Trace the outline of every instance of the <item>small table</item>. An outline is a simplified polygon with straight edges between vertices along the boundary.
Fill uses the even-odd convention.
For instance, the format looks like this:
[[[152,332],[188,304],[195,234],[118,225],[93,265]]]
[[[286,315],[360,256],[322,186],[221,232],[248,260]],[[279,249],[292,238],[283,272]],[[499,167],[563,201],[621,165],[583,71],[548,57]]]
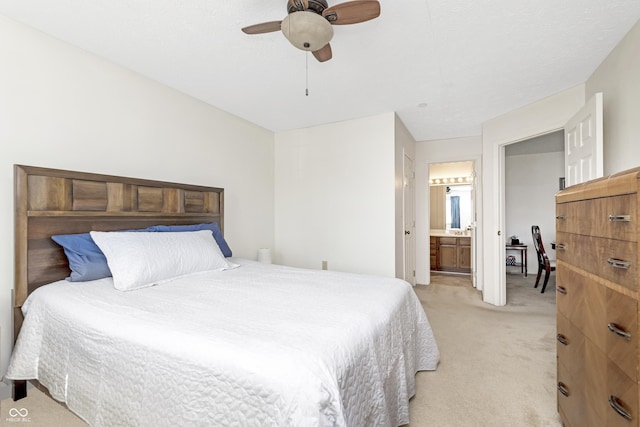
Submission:
[[[515,265],[521,265],[521,273],[524,273],[524,276],[527,277],[527,252],[528,246],[523,244],[514,245],[510,244],[506,244],[506,251],[514,250],[520,252],[520,263]]]

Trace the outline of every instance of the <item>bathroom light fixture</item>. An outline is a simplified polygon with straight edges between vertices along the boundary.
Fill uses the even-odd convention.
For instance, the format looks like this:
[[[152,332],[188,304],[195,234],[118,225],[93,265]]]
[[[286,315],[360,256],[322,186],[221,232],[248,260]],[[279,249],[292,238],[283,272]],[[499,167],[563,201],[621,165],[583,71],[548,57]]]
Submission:
[[[472,176],[460,176],[458,177],[431,178],[429,181],[429,185],[440,185],[461,184],[470,183],[474,180]]]

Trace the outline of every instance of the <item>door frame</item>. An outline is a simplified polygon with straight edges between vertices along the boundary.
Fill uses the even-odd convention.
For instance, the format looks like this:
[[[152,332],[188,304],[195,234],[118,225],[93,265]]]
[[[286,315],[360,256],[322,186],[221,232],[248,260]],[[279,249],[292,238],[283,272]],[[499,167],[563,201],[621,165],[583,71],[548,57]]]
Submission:
[[[506,306],[506,278],[504,256],[505,238],[504,234],[505,226],[504,150],[507,145],[556,131],[564,130],[564,126],[569,120],[585,103],[585,85],[580,85],[508,113],[483,124],[483,170],[484,184],[483,216],[486,220],[482,240],[484,264],[490,267],[484,269],[484,278],[483,301],[496,306]]]
[[[425,183],[426,189],[422,205],[429,207],[430,194],[429,179],[430,165],[438,163],[452,163],[468,161],[473,162],[473,169],[475,176],[475,192],[474,196],[475,204],[475,223],[473,245],[472,265],[475,266],[475,272],[472,268],[472,281],[477,290],[483,290],[483,270],[482,255],[483,247],[480,241],[480,237],[483,229],[482,212],[483,197],[482,172],[482,154],[469,156],[457,155],[436,156],[430,157],[425,166],[416,168],[416,180]],[[416,239],[416,246],[417,268],[424,268],[427,270],[421,272],[421,277],[425,277],[427,285],[431,283],[430,274],[430,258],[429,253],[430,241],[430,213],[428,208],[423,215],[426,219],[425,223],[419,219],[416,219],[416,235],[421,237]],[[422,197],[419,193],[416,197]],[[420,185],[416,185],[417,190]]]

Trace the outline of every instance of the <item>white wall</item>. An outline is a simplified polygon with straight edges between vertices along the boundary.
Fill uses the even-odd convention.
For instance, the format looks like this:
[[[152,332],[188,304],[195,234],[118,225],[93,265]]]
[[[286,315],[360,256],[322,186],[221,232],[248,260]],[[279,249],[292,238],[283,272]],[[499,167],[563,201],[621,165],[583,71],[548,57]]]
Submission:
[[[473,161],[476,174],[477,189],[476,187],[477,233],[481,236],[483,224],[482,215],[483,191],[481,177],[481,171],[483,167],[481,156],[482,152],[482,141],[480,136],[442,140],[422,141],[416,144],[416,237],[416,279],[418,284],[430,284],[429,236],[430,222],[429,201],[430,197],[429,186],[429,164],[434,163],[441,163],[465,161]],[[477,276],[476,287],[482,291],[483,261],[482,247],[479,247],[476,258],[478,262],[476,270]]]
[[[459,162],[437,163],[430,164],[429,172],[429,180],[440,179],[445,179],[455,177],[468,177],[472,175],[473,171],[473,162],[469,161],[463,161]]]
[[[508,243],[511,236],[517,235],[521,242],[528,245],[527,260],[529,274],[537,272],[537,261],[531,233],[531,225],[539,225],[545,249],[550,259],[555,260],[555,252],[551,248],[550,242],[555,241],[555,195],[559,189],[559,178],[564,176],[564,152],[547,153],[507,156],[505,160],[505,209],[506,213],[505,238]],[[512,267],[507,271],[514,272],[520,272]],[[516,252],[509,255],[520,256]]]
[[[222,187],[225,187],[225,234],[235,255],[256,259],[256,248],[273,245],[273,177],[274,136],[271,132],[70,46],[0,16],[0,145],[2,152],[0,163],[0,280],[1,375],[6,369],[12,344],[11,293],[13,286],[13,163]]]
[[[586,99],[591,98],[596,92],[603,92],[604,135],[604,176],[617,172],[640,166],[640,53],[638,47],[640,43],[640,20],[609,55],[586,82]]]
[[[328,269],[394,277],[396,272],[395,255],[395,217],[394,158],[395,116],[393,112],[376,116],[279,133],[275,137],[275,241],[274,262],[305,268],[320,269],[322,261],[328,261]]]

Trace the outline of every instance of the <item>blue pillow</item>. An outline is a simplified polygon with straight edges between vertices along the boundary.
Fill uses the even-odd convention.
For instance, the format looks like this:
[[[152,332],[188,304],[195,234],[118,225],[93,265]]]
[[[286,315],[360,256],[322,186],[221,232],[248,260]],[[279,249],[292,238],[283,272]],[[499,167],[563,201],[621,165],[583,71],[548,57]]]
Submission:
[[[99,248],[93,241],[88,233],[74,234],[52,236],[52,240],[62,246],[71,270],[71,276],[67,279],[73,282],[80,281],[89,281],[111,276],[111,273],[108,267],[106,258]]]
[[[108,266],[106,258],[102,252],[94,242],[89,233],[82,233],[78,234],[55,235],[51,237],[56,243],[63,247],[66,257],[67,257],[71,274],[67,280],[77,282],[95,280],[112,276],[111,272]],[[147,229],[141,229],[137,230],[125,230],[130,232],[139,231],[151,231]]]
[[[225,240],[221,231],[216,221],[211,223],[188,225],[173,225],[171,226],[161,225],[149,227],[147,231],[168,232],[178,232],[193,231],[208,230],[212,231],[213,236],[225,257],[232,257],[232,251]]]

